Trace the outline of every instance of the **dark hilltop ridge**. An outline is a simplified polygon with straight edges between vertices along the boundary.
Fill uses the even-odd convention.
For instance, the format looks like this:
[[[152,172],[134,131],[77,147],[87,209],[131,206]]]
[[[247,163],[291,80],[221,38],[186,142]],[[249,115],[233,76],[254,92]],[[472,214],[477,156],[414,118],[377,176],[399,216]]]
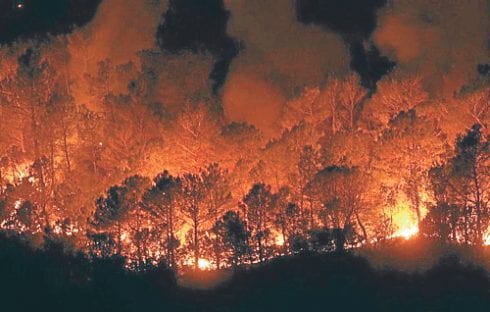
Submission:
[[[382,258],[394,260],[410,242],[400,242],[395,246],[378,247],[376,269],[372,266],[365,256],[369,257],[369,250],[352,252],[319,254],[310,253],[275,259],[268,263],[242,269],[238,268],[234,273],[219,271],[200,271],[188,273],[195,282],[200,280],[203,284],[224,275],[230,278],[211,288],[181,286],[173,272],[163,266],[136,273],[125,269],[121,258],[89,260],[82,254],[71,255],[64,252],[61,246],[54,242],[48,244],[42,249],[34,250],[19,239],[2,235],[0,239],[0,289],[2,304],[6,311],[308,311],[327,310],[350,311],[487,311],[490,304],[490,279],[482,264],[478,265],[467,263],[469,258],[484,255],[485,251],[473,251],[473,256],[469,256],[469,250],[442,248],[426,244],[432,252],[433,264],[424,271],[401,270],[402,264],[395,268],[394,262],[380,265]],[[464,251],[467,259],[460,255]]]

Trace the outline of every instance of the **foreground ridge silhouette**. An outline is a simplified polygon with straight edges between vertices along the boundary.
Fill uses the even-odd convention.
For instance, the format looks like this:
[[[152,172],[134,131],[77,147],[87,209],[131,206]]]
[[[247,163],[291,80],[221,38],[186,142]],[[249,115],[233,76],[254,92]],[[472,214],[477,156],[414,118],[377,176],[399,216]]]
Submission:
[[[374,269],[365,258],[344,252],[323,254],[310,253],[275,259],[265,264],[237,268],[234,274],[221,284],[209,289],[188,288],[178,285],[176,277],[171,270],[163,266],[156,266],[139,273],[125,269],[123,258],[116,256],[105,259],[88,260],[83,254],[66,254],[61,245],[49,241],[42,249],[34,250],[18,237],[8,237],[2,234],[0,238],[0,288],[3,309],[17,311],[148,311],[152,310],[185,311],[309,311],[320,309],[341,309],[345,311],[477,311],[485,311],[490,304],[490,281],[487,271],[480,267],[465,263],[455,253],[448,252],[437,260],[435,265],[423,272],[410,272],[393,269]],[[201,272],[205,278],[214,272]]]

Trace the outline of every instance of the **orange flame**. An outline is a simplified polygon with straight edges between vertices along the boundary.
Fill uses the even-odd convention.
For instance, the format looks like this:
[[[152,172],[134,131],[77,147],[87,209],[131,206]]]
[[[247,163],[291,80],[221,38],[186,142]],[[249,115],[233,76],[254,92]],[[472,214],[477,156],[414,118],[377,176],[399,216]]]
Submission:
[[[285,242],[284,237],[283,235],[279,233],[275,233],[274,236],[274,244],[278,246],[283,246]]]
[[[408,203],[404,201],[399,201],[392,216],[394,228],[394,233],[390,236],[393,238],[398,237],[402,237],[408,240],[419,232],[418,224],[416,214],[410,207]]]
[[[199,269],[204,271],[205,270],[211,270],[211,262],[208,260],[203,258],[199,258],[201,259],[198,259],[198,267]]]
[[[489,226],[486,231],[484,235],[483,236],[483,245],[488,246],[490,246],[490,226]]]

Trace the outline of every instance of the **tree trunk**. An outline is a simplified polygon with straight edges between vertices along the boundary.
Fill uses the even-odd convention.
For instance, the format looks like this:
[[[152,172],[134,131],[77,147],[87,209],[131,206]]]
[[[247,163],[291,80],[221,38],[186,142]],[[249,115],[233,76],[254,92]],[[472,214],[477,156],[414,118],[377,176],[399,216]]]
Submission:
[[[194,268],[198,270],[198,262],[200,257],[200,253],[198,237],[198,229],[199,225],[198,214],[198,209],[196,205],[194,208],[195,209],[193,218],[194,234]]]
[[[63,125],[63,150],[65,158],[67,165],[67,170],[69,174],[71,171],[71,165],[68,148],[68,141],[67,137],[68,137],[66,126],[64,122],[64,119],[62,119]]]
[[[364,238],[365,242],[369,244],[368,236],[367,231],[365,227],[361,221],[360,217],[357,211],[355,214],[356,215],[356,219],[359,225],[360,226],[363,233]]]
[[[473,178],[475,186],[475,195],[476,199],[475,201],[475,205],[477,216],[477,231],[476,244],[478,245],[482,245],[482,238],[483,234],[481,218],[482,218],[481,203],[481,193],[478,176],[476,165],[473,165]]]
[[[119,221],[117,221],[117,254],[120,255],[122,254],[122,245],[121,234],[122,236],[121,222]]]

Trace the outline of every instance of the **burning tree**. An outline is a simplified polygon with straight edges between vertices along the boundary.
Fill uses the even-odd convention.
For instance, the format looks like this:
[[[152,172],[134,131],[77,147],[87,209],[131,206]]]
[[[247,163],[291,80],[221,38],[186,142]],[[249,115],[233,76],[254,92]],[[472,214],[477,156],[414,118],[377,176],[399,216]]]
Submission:
[[[271,187],[262,183],[259,183],[252,186],[247,195],[242,199],[242,208],[246,216],[247,230],[250,234],[252,239],[250,243],[254,245],[253,251],[257,252],[256,258],[257,258],[259,262],[263,262],[266,258],[266,240],[270,233],[270,229],[269,227],[272,217],[271,213],[273,209],[273,195],[271,191]]]
[[[181,207],[183,198],[182,189],[182,182],[180,178],[171,176],[168,171],[164,171],[154,179],[154,186],[149,189],[144,196],[144,206],[150,213],[155,220],[155,225],[157,229],[162,229],[165,236],[157,239],[164,242],[163,246],[165,247],[166,251],[167,262],[170,267],[176,268],[176,255],[175,251],[179,244],[176,234],[179,225],[176,208]]]
[[[323,225],[331,230],[335,241],[336,250],[341,251],[344,249],[345,240],[347,239],[354,243],[355,235],[355,227],[358,226],[362,230],[363,239],[367,239],[367,231],[362,221],[363,194],[362,180],[357,168],[350,168],[334,166],[329,166],[318,172],[306,187],[313,193],[318,203],[320,203],[324,209]]]

